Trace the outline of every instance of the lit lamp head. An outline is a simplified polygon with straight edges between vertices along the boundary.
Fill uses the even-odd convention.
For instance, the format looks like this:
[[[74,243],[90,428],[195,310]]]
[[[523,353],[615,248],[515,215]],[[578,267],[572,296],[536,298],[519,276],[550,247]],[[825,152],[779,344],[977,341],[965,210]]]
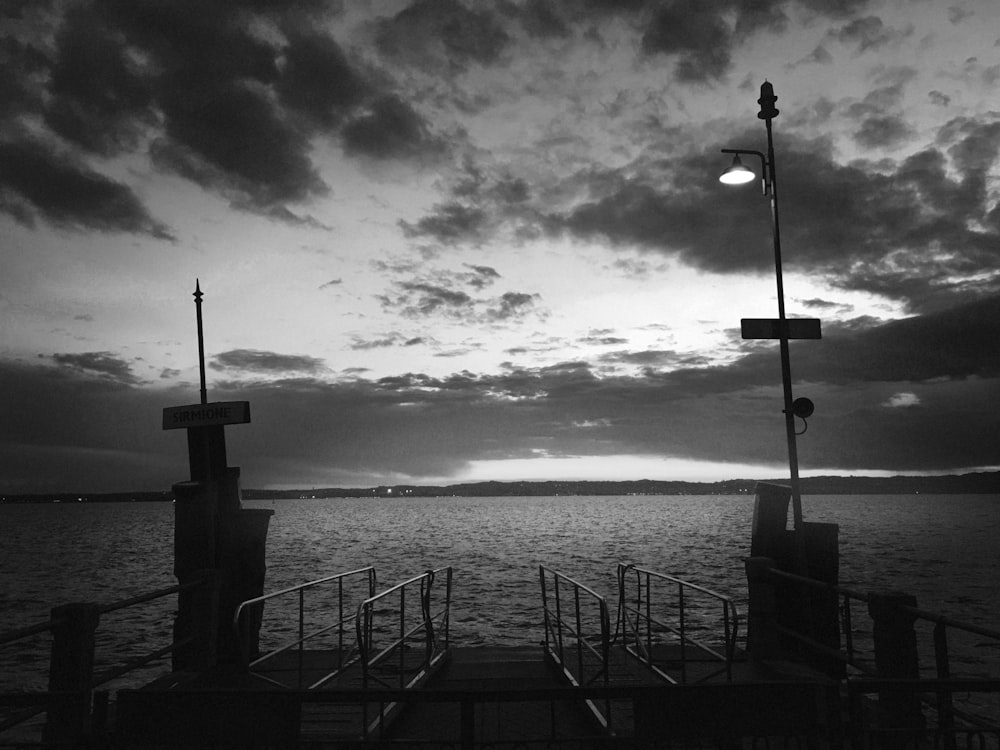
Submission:
[[[742,164],[739,154],[735,154],[731,166],[724,171],[719,177],[719,181],[725,184],[732,185],[746,184],[756,179],[755,173],[749,168]]]

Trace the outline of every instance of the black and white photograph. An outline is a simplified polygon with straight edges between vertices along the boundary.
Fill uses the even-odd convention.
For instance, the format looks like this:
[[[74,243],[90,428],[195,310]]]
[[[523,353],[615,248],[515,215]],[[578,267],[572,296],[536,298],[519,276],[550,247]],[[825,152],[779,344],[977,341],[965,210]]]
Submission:
[[[439,748],[505,750],[619,748],[1000,750],[1000,3],[978,0],[0,0],[0,748]]]

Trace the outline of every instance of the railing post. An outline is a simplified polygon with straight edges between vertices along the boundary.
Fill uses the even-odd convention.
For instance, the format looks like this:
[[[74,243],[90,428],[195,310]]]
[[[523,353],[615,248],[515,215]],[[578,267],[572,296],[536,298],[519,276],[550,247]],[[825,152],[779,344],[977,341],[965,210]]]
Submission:
[[[873,621],[873,634],[876,668],[879,677],[890,679],[919,679],[918,655],[914,623],[917,617],[901,607],[916,607],[915,596],[897,592],[870,594],[868,608]],[[918,693],[911,691],[886,689],[879,691],[879,708],[880,722],[886,729],[923,729],[925,725]]]
[[[770,572],[774,565],[773,559],[766,557],[750,557],[745,559],[746,574],[748,581],[748,623],[747,646],[750,656],[758,661],[777,657],[780,653],[779,635],[776,629],[776,603],[775,584]]]
[[[53,637],[50,658],[49,692],[64,691],[76,693],[73,697],[55,703],[48,710],[47,722],[43,734],[45,743],[57,746],[76,747],[81,744],[88,731],[94,667],[95,634],[100,618],[100,607],[95,603],[72,603],[55,607],[51,611]]]
[[[954,720],[954,709],[951,690],[939,690],[937,695],[938,705],[939,727],[946,732],[944,739],[944,747],[948,750],[955,749]],[[934,645],[937,676],[938,680],[947,680],[951,678],[946,626],[941,622],[937,622],[934,628]]]

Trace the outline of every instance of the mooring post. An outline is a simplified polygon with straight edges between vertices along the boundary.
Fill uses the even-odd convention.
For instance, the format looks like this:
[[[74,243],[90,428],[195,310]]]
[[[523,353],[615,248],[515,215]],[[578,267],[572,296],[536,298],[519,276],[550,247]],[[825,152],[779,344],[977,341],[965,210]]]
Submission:
[[[919,679],[919,668],[916,635],[914,627],[916,616],[903,607],[915,608],[917,602],[914,596],[898,592],[882,592],[870,594],[868,608],[873,621],[873,635],[877,673],[880,678],[893,679]],[[880,724],[889,729],[924,729],[925,722],[921,709],[919,696],[916,692],[888,688],[879,691],[879,706]]]
[[[53,624],[49,680],[49,692],[74,692],[72,697],[57,702],[48,708],[47,721],[43,734],[44,742],[56,746],[76,747],[88,733],[94,668],[95,634],[100,618],[99,605],[92,603],[73,603],[55,607],[50,611]]]

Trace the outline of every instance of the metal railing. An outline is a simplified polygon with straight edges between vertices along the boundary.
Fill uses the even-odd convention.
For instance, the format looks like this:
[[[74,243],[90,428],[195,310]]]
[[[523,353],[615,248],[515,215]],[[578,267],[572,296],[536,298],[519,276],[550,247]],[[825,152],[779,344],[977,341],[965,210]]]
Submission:
[[[732,669],[737,647],[738,615],[733,599],[709,589],[675,577],[632,565],[619,563],[617,573],[619,594],[618,626],[626,651],[660,677],[671,683],[703,682],[724,673],[727,681],[732,680]],[[721,625],[722,643],[707,643],[704,636],[718,633]],[[704,667],[706,662],[710,665],[720,665],[714,669],[698,669],[696,675],[689,672],[690,666]],[[634,576],[635,592],[630,595],[628,581]]]
[[[773,628],[783,636],[799,644],[802,649],[851,667],[857,672],[849,681],[860,677],[866,686],[873,684],[869,678],[913,678],[912,686],[903,690],[916,697],[922,706],[930,709],[939,726],[938,739],[945,742],[945,747],[954,747],[954,727],[1000,724],[1000,683],[994,679],[958,681],[975,687],[967,692],[958,708],[955,697],[960,691],[945,688],[956,679],[950,647],[951,636],[975,637],[974,647],[1000,649],[1000,631],[960,621],[903,603],[897,598],[868,594],[837,585],[828,584],[769,567],[768,574],[776,582],[806,590],[819,591],[838,598],[839,625],[844,636],[843,648],[835,649],[818,641],[808,633],[775,622]],[[893,637],[896,642],[913,642],[907,657],[910,674],[890,674],[878,669],[878,643],[872,640],[870,652],[865,652],[855,639],[856,623],[854,608],[863,603],[874,620],[873,604],[877,607],[882,618],[888,618],[894,628],[900,629]],[[932,678],[919,679],[919,657],[921,653],[933,657]],[[930,638],[919,639],[917,629],[920,625],[931,626]],[[978,713],[982,705],[993,717],[985,718]],[[901,660],[897,653],[893,660],[898,664]],[[889,704],[898,703],[898,699],[891,699]],[[883,685],[882,696],[887,694]]]
[[[592,589],[562,573],[540,564],[539,570],[544,622],[544,650],[574,687],[583,687],[609,684],[609,653],[611,640],[609,612],[606,600]],[[611,720],[611,704],[607,699],[601,711],[589,697],[585,702],[603,728],[609,728]]]
[[[862,654],[855,640],[855,618],[852,607],[862,603],[867,607],[876,599],[874,595],[804,577],[770,567],[767,573],[777,581],[836,595],[839,599],[840,626],[844,637],[844,647],[837,651],[811,638],[809,634],[779,624],[774,627],[782,634],[800,643],[808,649],[836,659],[856,669],[862,674],[875,675],[876,671],[871,655]],[[937,679],[949,679],[952,675],[952,664],[949,648],[948,631],[957,631],[990,639],[1000,646],[1000,630],[991,629],[964,622],[904,604],[892,603],[892,607],[916,622],[922,621],[933,625],[933,653]]]
[[[362,686],[364,690],[386,688],[410,689],[424,682],[447,658],[450,645],[450,610],[453,572],[450,566],[424,572],[370,597],[359,605],[355,623],[362,671]],[[374,720],[369,719],[370,702],[363,705],[363,719],[366,735],[381,733],[401,707],[395,702],[378,704]],[[443,602],[436,604],[432,595],[436,580],[443,575],[444,579]],[[417,607],[413,607],[414,589]]]
[[[71,604],[53,608],[53,616],[49,621],[13,630],[0,635],[0,647],[24,641],[35,636],[47,633],[51,635],[48,682],[49,690],[0,694],[0,705],[20,709],[0,719],[0,734],[21,725],[44,712],[48,712],[46,733],[57,742],[59,738],[80,738],[91,728],[98,729],[104,725],[107,716],[108,692],[95,689],[159,660],[194,641],[195,635],[175,640],[167,645],[96,671],[94,656],[97,643],[97,633],[103,615],[128,609],[205,585],[207,580],[191,581],[105,604],[89,603]]]
[[[355,638],[358,613],[355,602],[345,600],[355,588],[363,588],[365,598],[373,597],[376,589],[376,574],[373,566],[363,568],[324,577],[247,600],[237,606],[233,619],[233,627],[239,642],[242,662],[249,671],[262,664],[294,649],[297,657],[297,687],[313,689],[327,683],[361,658]],[[253,634],[263,621],[264,603],[281,598],[293,599],[297,605],[297,636],[260,655],[252,654]],[[306,642],[325,638],[329,650],[335,650],[336,660],[335,667],[307,686],[302,685],[305,672],[304,656]],[[306,593],[315,593],[319,598],[321,589],[328,597],[330,588],[335,589],[335,618],[329,622],[329,608],[323,609],[323,624],[317,627],[307,627]],[[256,676],[275,685],[285,685],[257,671]]]
[[[410,687],[425,676],[425,672],[436,665],[444,657],[449,646],[450,609],[452,580],[452,567],[427,571],[370,597],[359,605],[356,621],[358,644],[361,656],[363,687],[374,687],[376,682],[385,687]],[[443,604],[435,611],[432,594],[435,581],[442,573],[445,579]],[[414,588],[419,609],[415,612],[412,605]],[[384,677],[386,670],[394,675],[390,680]],[[392,618],[380,622],[388,613]],[[383,670],[378,668],[390,664],[390,668]],[[380,639],[389,639],[380,644]]]

